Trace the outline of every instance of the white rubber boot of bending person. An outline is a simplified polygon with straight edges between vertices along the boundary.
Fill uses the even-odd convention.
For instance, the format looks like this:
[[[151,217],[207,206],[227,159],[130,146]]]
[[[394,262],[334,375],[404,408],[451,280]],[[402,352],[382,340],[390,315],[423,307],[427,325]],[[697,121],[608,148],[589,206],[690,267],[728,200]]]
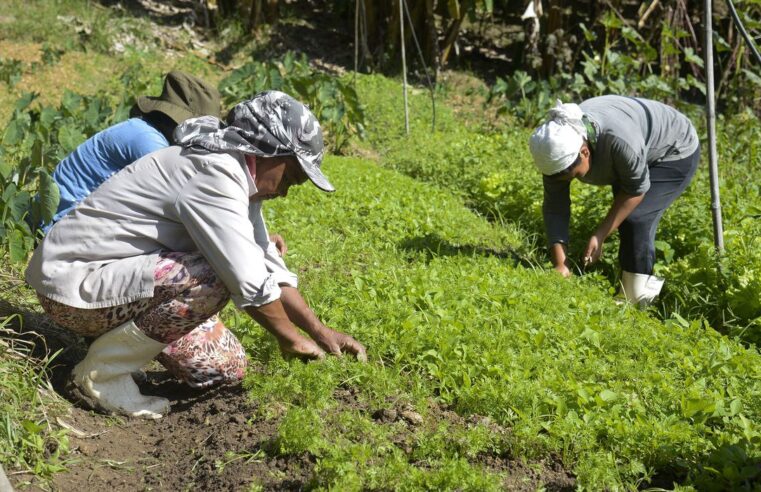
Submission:
[[[134,417],[153,419],[160,418],[169,411],[169,399],[142,395],[133,379],[132,373],[139,370],[146,364],[152,360],[165,348],[166,344],[153,340],[142,332],[133,321],[129,321],[97,338],[92,344],[86,356],[72,371],[72,380],[84,399],[94,406],[106,411]]]
[[[623,271],[621,280],[623,293],[627,301],[642,308],[650,306],[654,300],[659,294],[664,283],[664,279],[651,275],[641,274]]]

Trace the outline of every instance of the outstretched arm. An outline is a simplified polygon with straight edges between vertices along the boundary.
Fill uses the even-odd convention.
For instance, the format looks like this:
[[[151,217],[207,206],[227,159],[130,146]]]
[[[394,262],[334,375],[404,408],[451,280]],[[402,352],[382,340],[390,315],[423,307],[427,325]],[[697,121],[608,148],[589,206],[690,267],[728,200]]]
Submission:
[[[620,225],[644,199],[644,194],[636,195],[632,195],[619,191],[616,195],[607,215],[598,227],[593,235],[590,239],[585,252],[584,259],[584,264],[597,262],[602,254],[602,246],[605,240],[611,233],[617,229]]]
[[[313,341],[303,336],[291,322],[282,304],[279,299],[264,305],[256,307],[250,306],[245,308],[246,312],[276,338],[284,356],[295,356],[308,359],[320,359],[325,357],[325,352]]]
[[[307,304],[297,289],[289,286],[281,286],[281,301],[289,319],[297,326],[303,329],[322,349],[331,354],[338,355],[348,353],[356,356],[358,360],[363,361],[367,360],[365,347],[350,336],[331,329],[324,325],[317,317],[313,311]]]

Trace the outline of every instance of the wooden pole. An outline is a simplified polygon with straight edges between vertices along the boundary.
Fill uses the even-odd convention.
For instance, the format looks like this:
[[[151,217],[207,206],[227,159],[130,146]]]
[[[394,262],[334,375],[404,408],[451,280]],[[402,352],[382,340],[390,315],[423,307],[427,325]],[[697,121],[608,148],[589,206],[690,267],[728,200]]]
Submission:
[[[404,103],[405,129],[406,135],[409,135],[409,117],[407,91],[407,76],[406,61],[405,46],[404,21],[403,0],[399,0],[400,35],[401,43],[401,53],[403,73],[403,95]]]
[[[713,52],[712,31],[712,0],[705,0],[705,16],[704,20],[705,30],[705,40],[704,61],[706,72],[706,111],[709,152],[709,173],[711,193],[711,207],[713,223],[714,242],[716,250],[719,254],[723,254],[724,250],[723,229],[720,200],[717,148],[716,144],[715,109]]]
[[[354,68],[353,81],[356,82],[356,76],[358,69],[359,42],[359,4],[360,0],[355,0],[355,31],[354,46],[355,50],[354,57]]]

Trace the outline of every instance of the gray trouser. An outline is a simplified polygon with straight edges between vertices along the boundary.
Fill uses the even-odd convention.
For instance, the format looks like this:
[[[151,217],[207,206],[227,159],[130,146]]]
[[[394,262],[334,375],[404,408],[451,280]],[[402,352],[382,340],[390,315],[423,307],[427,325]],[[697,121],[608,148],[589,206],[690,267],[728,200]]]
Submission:
[[[680,160],[657,163],[649,168],[650,188],[646,193],[643,200],[619,227],[620,242],[619,255],[619,262],[622,270],[642,274],[652,274],[655,261],[655,237],[658,224],[664,212],[683,192],[689,184],[700,162],[700,148],[691,155]],[[614,193],[618,191],[614,186]]]

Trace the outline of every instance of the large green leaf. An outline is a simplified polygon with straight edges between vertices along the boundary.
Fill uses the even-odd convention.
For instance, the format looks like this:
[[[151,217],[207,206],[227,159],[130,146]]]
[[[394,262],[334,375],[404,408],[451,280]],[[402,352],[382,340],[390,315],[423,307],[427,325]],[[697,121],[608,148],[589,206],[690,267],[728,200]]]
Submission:
[[[60,192],[59,188],[51,176],[44,171],[40,171],[39,177],[40,181],[39,191],[40,215],[42,220],[47,223],[51,221],[57,210],[60,199]]]
[[[71,115],[76,115],[79,111],[82,100],[81,96],[73,92],[66,90],[63,96],[61,106]]]
[[[58,139],[61,146],[66,153],[69,153],[76,149],[78,145],[86,140],[85,134],[78,128],[71,125],[65,125],[58,130]]]
[[[23,140],[25,132],[25,125],[19,119],[15,119],[7,125],[3,138],[3,144],[7,146],[12,146],[16,145]]]
[[[61,116],[59,112],[54,108],[50,106],[45,106],[40,113],[39,122],[47,131],[51,128],[56,119],[59,119]]]
[[[11,217],[16,221],[21,221],[25,215],[29,212],[31,195],[27,192],[22,190],[16,193],[16,194],[10,202],[10,207]]]
[[[15,183],[11,182],[6,185],[6,186],[2,193],[2,198],[3,202],[7,204],[12,201],[16,194],[18,189]]]
[[[9,179],[13,171],[13,166],[8,160],[4,158],[0,158],[0,179],[5,180]]]
[[[19,263],[25,260],[27,255],[23,233],[17,229],[12,229],[8,235],[8,249],[11,262],[15,263]]]
[[[37,98],[39,94],[35,92],[26,92],[16,101],[15,108],[16,112],[20,112],[24,110]]]

